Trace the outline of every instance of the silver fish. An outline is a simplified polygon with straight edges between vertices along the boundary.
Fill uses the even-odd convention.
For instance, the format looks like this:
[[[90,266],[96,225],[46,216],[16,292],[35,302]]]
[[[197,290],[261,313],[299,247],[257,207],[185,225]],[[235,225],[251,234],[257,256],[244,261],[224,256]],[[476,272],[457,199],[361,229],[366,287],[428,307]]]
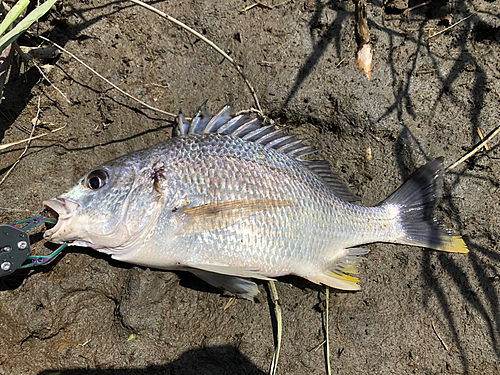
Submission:
[[[314,282],[345,290],[359,290],[358,267],[361,258],[370,251],[356,246],[376,242],[408,244],[446,251],[464,253],[469,252],[463,240],[439,229],[432,213],[442,190],[443,158],[438,158],[416,171],[404,185],[377,207],[365,207],[354,204],[357,199],[325,161],[305,161],[302,157],[317,150],[274,126],[265,126],[257,119],[250,119],[244,115],[232,116],[230,103],[214,116],[208,115],[204,104],[190,124],[180,113],[175,137],[146,149],[128,154],[102,165],[84,176],[65,194],[43,203],[58,215],[58,223],[45,233],[45,238],[51,242],[90,247],[110,255],[114,259],[152,268],[190,271],[211,284],[245,298],[252,298],[259,292],[252,278],[265,279],[293,273]]]

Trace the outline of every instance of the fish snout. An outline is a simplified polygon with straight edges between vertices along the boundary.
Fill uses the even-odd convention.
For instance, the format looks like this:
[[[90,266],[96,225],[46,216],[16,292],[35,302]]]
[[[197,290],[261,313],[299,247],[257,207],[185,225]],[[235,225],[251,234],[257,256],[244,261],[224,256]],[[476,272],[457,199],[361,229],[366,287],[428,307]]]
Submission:
[[[53,213],[54,213],[57,219],[57,222],[55,226],[44,233],[44,239],[53,242],[57,243],[61,243],[66,242],[62,235],[68,230],[65,230],[69,225],[73,216],[77,210],[80,206],[79,204],[70,200],[63,198],[54,198],[43,202],[44,206],[48,209]]]

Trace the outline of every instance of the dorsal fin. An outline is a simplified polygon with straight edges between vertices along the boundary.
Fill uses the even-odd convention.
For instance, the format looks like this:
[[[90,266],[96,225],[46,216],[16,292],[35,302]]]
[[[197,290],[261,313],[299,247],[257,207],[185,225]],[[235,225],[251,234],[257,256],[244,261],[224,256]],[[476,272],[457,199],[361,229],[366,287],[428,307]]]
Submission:
[[[277,128],[273,125],[266,126],[257,118],[251,119],[248,115],[241,114],[233,117],[232,112],[233,101],[224,106],[214,117],[206,111],[206,101],[200,108],[196,116],[188,124],[181,111],[179,114],[175,135],[179,136],[193,134],[219,134],[230,135],[244,139],[278,151],[302,162],[328,186],[332,189],[336,196],[346,201],[355,201],[360,199],[351,192],[348,187],[342,180],[339,175],[331,170],[330,165],[327,161],[305,161],[301,159],[304,156],[318,151],[316,147],[306,145],[294,135],[286,135],[287,128]]]
[[[342,179],[338,173],[332,171],[331,166],[329,162],[325,160],[321,160],[317,161],[303,161],[304,164],[312,171],[321,178],[324,183],[333,191],[336,196],[346,201],[351,202],[360,200],[360,198],[353,194],[348,186]]]
[[[292,135],[286,135],[286,128],[282,128],[278,129],[273,125],[266,126],[257,118],[252,119],[245,114],[234,116],[232,114],[233,101],[224,106],[214,117],[206,111],[206,101],[200,108],[195,116],[189,124],[180,110],[174,135],[179,136],[193,134],[212,134],[216,133],[230,135],[244,139],[262,145],[266,147],[275,149],[294,158],[299,159],[303,156],[317,151],[316,147],[304,145],[303,142]]]
[[[207,112],[206,107],[207,101],[205,101],[202,105],[198,111],[197,115],[192,119],[191,123],[188,128],[188,134],[197,134],[202,133],[206,125],[210,122],[211,118],[211,114]]]
[[[189,124],[186,120],[183,114],[181,109],[180,108],[179,113],[179,114],[177,118],[177,125],[174,129],[174,136],[178,136],[189,133],[188,132]]]

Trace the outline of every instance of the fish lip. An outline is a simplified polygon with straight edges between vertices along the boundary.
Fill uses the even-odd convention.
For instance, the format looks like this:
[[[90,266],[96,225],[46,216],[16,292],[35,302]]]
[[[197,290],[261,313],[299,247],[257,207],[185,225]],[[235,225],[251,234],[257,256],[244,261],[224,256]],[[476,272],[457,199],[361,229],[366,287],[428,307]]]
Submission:
[[[60,233],[64,228],[68,226],[75,212],[79,209],[80,205],[77,203],[68,199],[58,197],[43,202],[44,207],[54,212],[57,218],[57,222],[55,226],[44,233],[44,239],[53,242],[58,243],[62,243],[66,241],[59,239],[56,238],[58,233]]]

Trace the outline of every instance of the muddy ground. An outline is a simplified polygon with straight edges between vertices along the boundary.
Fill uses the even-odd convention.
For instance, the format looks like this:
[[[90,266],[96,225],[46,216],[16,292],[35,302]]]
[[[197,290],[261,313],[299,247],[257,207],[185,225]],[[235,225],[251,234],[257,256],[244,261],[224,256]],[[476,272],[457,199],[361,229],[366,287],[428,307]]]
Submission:
[[[180,2],[171,0],[150,3],[189,25],[219,45],[239,63],[254,88],[266,115],[322,148],[318,157],[328,159],[366,205],[375,205],[386,197],[415,169],[435,157],[444,156],[447,167],[479,143],[478,128],[487,135],[498,126],[500,94],[500,22],[498,1],[436,1],[403,14],[376,0],[367,8],[374,49],[374,67],[371,81],[356,67],[353,6],[350,1],[275,0],[242,13],[254,0],[192,0]],[[265,283],[259,285],[261,293],[256,302],[241,300],[224,311],[229,298],[188,273],[170,273],[131,266],[84,248],[72,248],[53,264],[0,279],[0,374],[267,374],[273,353],[273,326]],[[361,292],[332,292],[330,314],[331,361],[333,374],[499,374],[500,368],[500,264],[499,242],[500,155],[497,137],[490,142],[491,151],[482,151],[445,175],[445,193],[437,212],[446,225],[463,235],[471,251],[466,255],[440,253],[410,246],[374,244],[361,269]],[[28,137],[38,110],[41,123],[34,131],[38,135],[66,124],[66,129],[32,142],[26,154],[0,186],[0,223],[8,223],[40,214],[43,200],[64,192],[83,174],[105,161],[169,138],[173,118],[145,108],[118,93],[65,53],[60,58],[38,64],[53,64],[46,74],[67,100],[43,79],[34,66],[14,66],[0,108],[0,141],[4,144]],[[131,2],[92,0],[62,0],[34,30],[74,53],[115,84],[148,104],[175,114],[181,106],[188,117],[207,99],[213,112],[237,97],[236,110],[256,107],[250,92],[232,65],[196,37]],[[277,283],[284,319],[283,343],[278,370],[280,374],[325,374],[324,349],[312,350],[324,340],[322,304],[324,292],[297,278],[283,278]],[[0,152],[0,177],[4,177],[25,148],[22,144]],[[454,22],[467,18],[443,34],[429,40],[428,36],[446,27],[448,14]],[[40,254],[50,251],[39,241],[33,251]],[[404,2],[395,5],[405,10]]]

